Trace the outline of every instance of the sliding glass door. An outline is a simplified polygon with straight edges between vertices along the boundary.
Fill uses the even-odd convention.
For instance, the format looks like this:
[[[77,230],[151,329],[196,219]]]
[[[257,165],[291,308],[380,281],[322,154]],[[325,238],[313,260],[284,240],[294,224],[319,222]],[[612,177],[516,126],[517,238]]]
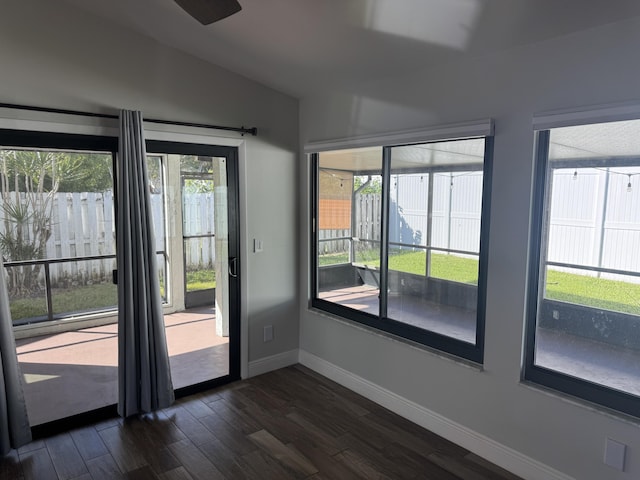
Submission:
[[[0,132],[0,252],[3,256],[11,311],[18,355],[31,427],[48,429],[53,422],[92,413],[115,414],[118,372],[118,297],[113,273],[116,267],[116,186],[111,175],[118,142],[115,138],[5,131]],[[147,141],[147,166],[158,270],[174,387],[179,395],[239,378],[239,309],[238,160],[236,148]],[[196,304],[187,295],[191,289],[201,295]]]

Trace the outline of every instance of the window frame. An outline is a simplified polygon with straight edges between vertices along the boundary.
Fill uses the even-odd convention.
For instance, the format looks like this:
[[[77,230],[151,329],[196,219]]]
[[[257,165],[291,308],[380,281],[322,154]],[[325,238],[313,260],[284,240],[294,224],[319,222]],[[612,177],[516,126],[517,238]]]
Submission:
[[[380,294],[380,311],[386,313],[383,317],[354,309],[318,298],[319,270],[318,260],[319,232],[319,152],[307,150],[311,167],[310,194],[310,254],[310,282],[311,292],[310,307],[366,326],[381,332],[402,338],[425,346],[481,365],[484,360],[484,348],[488,255],[494,139],[492,132],[459,137],[429,138],[423,141],[413,141],[406,143],[376,145],[374,141],[371,146],[382,146],[382,193],[380,245],[380,292],[386,292],[388,274],[390,181],[391,175],[391,148],[405,146],[482,138],[484,142],[484,149],[480,235],[478,258],[478,272],[476,326],[476,335],[474,344],[395,320],[386,317],[387,293]],[[333,149],[350,148],[346,146]]]
[[[548,237],[547,229],[549,222],[548,194],[550,185],[549,172],[549,156],[550,132],[553,127],[548,127],[535,131],[534,154],[534,181],[532,193],[532,200],[528,268],[529,269],[526,307],[524,359],[522,371],[522,381],[537,384],[603,407],[640,418],[640,397],[610,387],[544,367],[535,364],[537,316],[540,299],[540,274]],[[595,124],[608,122],[594,121],[590,123]]]

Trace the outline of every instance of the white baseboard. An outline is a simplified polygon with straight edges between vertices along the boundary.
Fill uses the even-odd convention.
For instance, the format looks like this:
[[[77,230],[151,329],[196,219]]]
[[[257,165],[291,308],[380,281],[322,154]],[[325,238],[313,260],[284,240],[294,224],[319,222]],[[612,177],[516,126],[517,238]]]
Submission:
[[[298,348],[290,351],[280,353],[272,356],[266,357],[253,361],[249,362],[248,367],[248,377],[251,377],[259,375],[298,363],[299,352]]]
[[[371,382],[308,352],[300,349],[299,360],[301,364],[377,403],[399,415],[505,469],[527,480],[574,480],[573,478],[527,456],[421,406]]]

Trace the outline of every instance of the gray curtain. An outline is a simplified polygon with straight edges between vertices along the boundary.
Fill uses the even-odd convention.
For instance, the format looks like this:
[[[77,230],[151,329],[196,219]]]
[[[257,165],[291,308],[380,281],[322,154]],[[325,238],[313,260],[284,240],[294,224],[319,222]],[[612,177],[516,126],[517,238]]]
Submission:
[[[17,448],[31,441],[31,432],[20,378],[21,376],[17,356],[5,276],[5,270],[0,256],[0,455],[5,455],[13,448]]]
[[[125,417],[166,407],[173,403],[174,395],[170,372],[155,250],[155,242],[152,220],[142,116],[140,112],[121,110],[120,115],[120,132],[117,168],[117,250],[119,326],[119,398],[118,411],[121,416]]]

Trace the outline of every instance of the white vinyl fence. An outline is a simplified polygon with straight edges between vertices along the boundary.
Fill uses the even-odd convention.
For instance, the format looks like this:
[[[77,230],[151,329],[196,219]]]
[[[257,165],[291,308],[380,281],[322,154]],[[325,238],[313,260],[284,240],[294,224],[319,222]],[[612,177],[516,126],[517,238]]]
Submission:
[[[548,246],[548,261],[603,268],[640,272],[640,181],[629,192],[627,186],[629,180],[622,168],[616,168],[617,174],[607,173],[605,169],[580,169],[578,175],[574,175],[574,170],[556,170],[553,179],[553,193]],[[436,174],[434,180],[432,223],[432,247],[477,252],[479,248],[482,191],[482,172],[456,172]],[[391,176],[390,195],[390,242],[426,246],[428,182],[426,174]],[[381,205],[379,193],[356,196],[354,237],[379,240]],[[320,253],[328,253],[348,250],[348,242],[320,242]],[[320,238],[351,237],[350,230],[320,230]],[[640,279],[601,272],[600,277],[636,282]],[[594,275],[598,273],[577,269],[569,269],[575,273]]]
[[[567,169],[556,171],[553,178],[553,192],[549,236],[548,261],[575,264],[603,268],[640,272],[640,190],[639,185],[629,191],[627,187],[629,180],[623,172],[629,169],[617,167],[608,173],[605,169],[581,169],[577,172]],[[640,283],[640,279],[601,272],[600,277]],[[596,276],[598,272],[589,272],[582,270],[564,269],[571,272]]]
[[[478,252],[479,247],[482,188],[482,172],[468,172],[462,176],[454,172],[454,187],[449,174],[435,174],[434,181],[431,245],[438,248]],[[389,242],[426,247],[428,214],[427,208],[428,182],[425,175],[416,175],[391,176],[390,196],[391,212],[389,220]],[[381,196],[377,194],[362,194],[355,197],[355,228],[353,237],[363,240],[380,240],[381,222]],[[320,253],[330,253],[349,250],[347,241],[333,241],[320,243]],[[320,230],[320,240],[339,237],[351,237],[350,230]]]
[[[435,173],[433,180],[433,197],[431,241],[431,247],[466,251],[477,253],[479,249],[482,196],[482,172],[455,172],[453,173]],[[412,175],[391,176],[390,201],[391,208],[390,223],[390,242],[427,246],[427,235],[428,213],[427,209],[428,185],[427,175],[413,174]]]
[[[74,192],[76,193],[57,193],[51,201],[51,232],[46,244],[46,258],[86,257],[100,255],[115,255],[115,218],[113,193]],[[106,259],[50,264],[50,271],[52,284],[63,286],[77,282],[103,281],[111,276],[111,272],[115,267],[115,259]],[[213,193],[195,193],[183,195],[184,235],[205,235],[214,233],[213,204]],[[187,269],[203,267],[212,267],[215,259],[213,237],[189,238],[185,246],[185,258]],[[163,195],[151,194],[151,202],[157,251],[165,251],[165,224],[163,217]],[[0,233],[4,233],[4,212],[0,207]],[[33,232],[28,228],[29,235],[33,238]]]

